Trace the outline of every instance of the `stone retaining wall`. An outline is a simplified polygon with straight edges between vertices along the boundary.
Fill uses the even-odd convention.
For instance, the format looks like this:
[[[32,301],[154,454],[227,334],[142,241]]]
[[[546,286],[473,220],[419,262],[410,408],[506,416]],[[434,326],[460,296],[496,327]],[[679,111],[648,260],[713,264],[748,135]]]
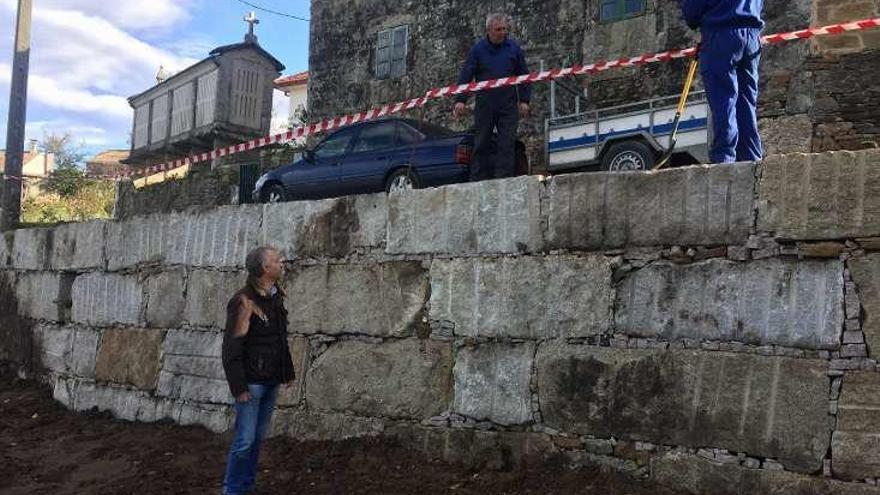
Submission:
[[[685,168],[654,173],[564,175],[547,179],[525,177],[412,192],[149,216],[12,232],[0,244],[0,318],[3,324],[0,358],[34,370],[51,382],[56,399],[75,410],[102,409],[128,420],[201,424],[217,432],[230,429],[232,400],[219,362],[225,301],[242,282],[244,253],[261,244],[277,245],[288,259],[286,280],[296,381],[283,389],[273,431],[305,440],[385,434],[411,444],[429,456],[484,468],[508,468],[561,455],[571,465],[600,464],[654,478],[699,493],[880,494],[880,421],[874,419],[880,404],[880,282],[880,193],[880,151],[778,156],[759,164]]]

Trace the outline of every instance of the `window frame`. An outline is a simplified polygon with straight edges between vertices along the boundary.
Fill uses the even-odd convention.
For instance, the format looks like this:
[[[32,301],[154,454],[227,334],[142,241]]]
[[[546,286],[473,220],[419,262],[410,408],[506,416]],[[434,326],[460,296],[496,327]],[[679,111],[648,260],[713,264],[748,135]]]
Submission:
[[[312,153],[316,160],[323,160],[344,157],[349,153],[352,148],[352,144],[358,137],[360,129],[356,127],[350,127],[348,128],[344,128],[332,134],[318,144],[314,149]],[[345,134],[349,136],[345,147],[341,153],[329,156],[320,156],[319,154],[329,141],[340,138],[344,138]]]
[[[395,79],[405,76],[408,70],[407,57],[408,59],[410,31],[407,24],[379,30],[376,37],[376,43],[374,69],[374,77],[380,80]],[[397,38],[402,39],[402,43],[394,43]],[[380,72],[380,68],[384,65],[388,66]],[[387,52],[387,56],[383,55]]]
[[[636,12],[626,13],[626,5],[628,0],[600,0],[598,7],[598,22],[601,24],[607,24],[642,16],[647,14],[648,0],[635,0],[641,2],[641,8]],[[613,16],[606,18],[603,17],[603,13],[606,6],[613,3],[617,8],[617,13]]]
[[[376,122],[362,128],[358,134],[350,152],[352,154],[371,153],[385,151],[398,147],[398,131],[394,121],[381,121],[380,122]],[[377,129],[381,129],[387,132],[391,137],[389,145],[379,148],[374,148],[363,150],[359,150],[358,147],[362,142],[363,136],[368,132]]]

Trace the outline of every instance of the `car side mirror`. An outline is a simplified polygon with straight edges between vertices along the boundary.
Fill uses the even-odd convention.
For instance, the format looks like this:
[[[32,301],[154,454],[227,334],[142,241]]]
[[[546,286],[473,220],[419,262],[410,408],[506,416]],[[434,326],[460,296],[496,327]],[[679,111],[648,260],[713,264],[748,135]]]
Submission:
[[[303,157],[305,161],[310,162],[314,162],[315,156],[314,151],[310,149],[307,149],[303,151]]]

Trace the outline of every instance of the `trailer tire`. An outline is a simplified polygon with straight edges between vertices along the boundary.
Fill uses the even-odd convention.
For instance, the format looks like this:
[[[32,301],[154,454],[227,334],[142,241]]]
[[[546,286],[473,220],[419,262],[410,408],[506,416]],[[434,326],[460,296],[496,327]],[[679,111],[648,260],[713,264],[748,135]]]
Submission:
[[[656,158],[655,152],[647,145],[639,141],[629,140],[631,141],[624,141],[613,144],[604,155],[602,161],[602,170],[616,172],[646,170],[651,170],[655,164]]]

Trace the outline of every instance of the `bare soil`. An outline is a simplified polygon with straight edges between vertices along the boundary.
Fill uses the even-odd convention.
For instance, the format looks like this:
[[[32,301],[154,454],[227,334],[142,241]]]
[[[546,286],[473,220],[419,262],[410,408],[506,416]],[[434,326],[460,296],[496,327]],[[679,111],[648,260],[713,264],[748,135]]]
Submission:
[[[230,435],[216,435],[202,428],[183,427],[168,423],[142,424],[119,421],[106,414],[75,414],[55,402],[45,386],[0,374],[0,492],[7,495],[66,494],[218,494]],[[673,495],[677,493],[616,474],[589,469],[571,470],[555,465],[514,472],[474,471],[440,462],[425,462],[423,456],[386,440],[356,440],[337,443],[301,443],[283,437],[269,440],[264,448],[257,494],[462,494],[466,495],[523,494]]]

